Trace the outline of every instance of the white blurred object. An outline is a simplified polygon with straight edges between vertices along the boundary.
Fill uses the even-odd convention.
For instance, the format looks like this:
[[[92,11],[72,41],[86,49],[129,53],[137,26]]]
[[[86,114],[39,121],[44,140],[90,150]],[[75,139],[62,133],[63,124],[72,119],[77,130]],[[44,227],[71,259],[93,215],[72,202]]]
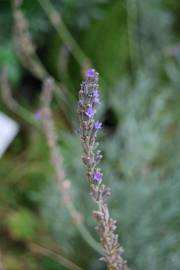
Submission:
[[[10,144],[17,134],[19,130],[19,125],[13,120],[6,115],[4,113],[0,112],[0,157],[2,157],[2,156]]]

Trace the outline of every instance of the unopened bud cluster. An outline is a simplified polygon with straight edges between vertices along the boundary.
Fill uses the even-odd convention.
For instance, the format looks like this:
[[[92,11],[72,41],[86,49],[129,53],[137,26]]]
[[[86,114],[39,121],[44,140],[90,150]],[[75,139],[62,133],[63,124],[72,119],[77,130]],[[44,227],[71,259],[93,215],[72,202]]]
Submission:
[[[97,149],[97,145],[96,141],[97,131],[102,128],[102,124],[99,120],[95,120],[96,108],[99,103],[100,105],[100,97],[98,81],[98,73],[93,69],[88,69],[86,76],[86,80],[81,84],[81,88],[79,92],[79,104],[78,108],[80,120],[80,131],[81,141],[83,148],[84,154],[82,158],[83,162],[87,168],[88,177],[90,184],[98,184],[102,181],[103,175],[100,168],[99,169],[98,164],[102,157],[101,151]]]

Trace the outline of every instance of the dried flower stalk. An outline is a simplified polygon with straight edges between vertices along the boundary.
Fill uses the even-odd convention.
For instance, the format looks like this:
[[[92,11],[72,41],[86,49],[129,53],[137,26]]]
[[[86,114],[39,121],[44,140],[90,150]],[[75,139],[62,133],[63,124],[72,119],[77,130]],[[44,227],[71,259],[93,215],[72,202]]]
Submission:
[[[107,200],[110,195],[110,189],[103,184],[102,185],[103,173],[98,165],[102,157],[101,152],[97,147],[98,146],[96,138],[97,136],[97,132],[102,126],[101,122],[95,120],[96,107],[100,102],[100,97],[98,81],[98,73],[93,69],[88,69],[86,76],[86,80],[82,82],[80,91],[79,92],[79,103],[78,108],[80,123],[80,137],[83,150],[83,155],[82,159],[85,166],[87,170],[87,176],[90,187],[90,194],[92,198],[96,203],[98,207],[98,210],[93,212],[93,215],[96,220],[98,225],[97,229],[99,233],[100,237],[100,241],[103,248],[105,252],[105,256],[100,259],[105,261],[110,269],[117,270],[125,270],[126,266],[126,261],[122,258],[123,250],[118,241],[118,236],[115,232],[116,228],[116,221],[111,218],[108,210]]]
[[[14,27],[14,39],[16,47],[16,50],[18,54],[20,59],[25,67],[29,69],[35,76],[42,80],[46,77],[47,77],[48,73],[47,72],[36,53],[36,47],[33,41],[30,33],[28,27],[29,29],[28,23],[25,17],[20,8],[20,4],[18,6],[15,0],[13,0],[13,7]]]
[[[43,81],[45,79],[50,76],[48,71],[43,64],[36,51],[36,47],[33,41],[31,34],[29,30],[29,24],[20,7],[21,5],[16,3],[17,0],[12,0],[13,6],[14,28],[14,39],[17,53],[22,63],[34,76]],[[61,112],[63,115],[63,117],[66,121],[66,123],[71,129],[72,127],[69,120],[74,115],[72,112],[72,106],[70,106],[70,102],[66,102],[73,99],[73,95],[68,91],[63,83],[59,83],[54,81],[55,92],[55,96],[57,101],[61,102]]]
[[[45,133],[50,152],[51,158],[51,162],[54,169],[59,191],[62,196],[62,200],[64,204],[73,220],[77,228],[84,239],[90,246],[101,254],[102,254],[102,250],[100,245],[94,240],[86,228],[83,223],[83,218],[82,214],[78,212],[75,208],[74,203],[72,198],[71,185],[71,181],[66,178],[64,170],[62,158],[59,149],[57,142],[57,138],[51,109],[50,108],[50,103],[52,98],[54,87],[54,80],[49,78],[44,81],[41,99],[42,103],[42,108],[40,112],[40,117],[42,118],[44,133]]]

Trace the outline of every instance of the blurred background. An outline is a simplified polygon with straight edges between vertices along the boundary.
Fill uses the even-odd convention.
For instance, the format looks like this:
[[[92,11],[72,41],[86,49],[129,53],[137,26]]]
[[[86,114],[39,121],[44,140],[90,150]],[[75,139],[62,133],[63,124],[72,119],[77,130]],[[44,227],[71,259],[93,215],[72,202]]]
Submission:
[[[103,123],[104,128],[99,137],[104,158],[102,164],[104,175],[104,182],[112,188],[112,195],[109,201],[112,217],[117,219],[120,241],[125,250],[125,257],[131,270],[176,270],[180,269],[180,102],[180,34],[179,30],[180,20],[180,0],[160,0],[23,0],[0,0],[0,111],[18,124],[19,132],[0,159],[0,256],[3,270],[57,270],[72,269],[101,270],[106,269],[104,264],[98,261],[99,256],[96,243],[91,239],[98,239],[92,214],[92,210],[95,206],[89,197],[85,174],[81,161],[81,150],[78,133],[77,99],[81,80],[87,67],[94,67],[100,74],[102,101],[98,114]],[[84,226],[77,226],[61,200],[62,193],[57,190],[53,168],[50,161],[50,155],[46,139],[42,131],[42,125],[37,113],[40,107],[40,94],[43,80],[50,75],[56,80],[56,89],[51,106],[57,130],[58,144],[67,178],[71,180],[72,197],[74,205],[81,214],[79,222]],[[4,143],[2,139],[3,124],[0,122],[0,144]]]

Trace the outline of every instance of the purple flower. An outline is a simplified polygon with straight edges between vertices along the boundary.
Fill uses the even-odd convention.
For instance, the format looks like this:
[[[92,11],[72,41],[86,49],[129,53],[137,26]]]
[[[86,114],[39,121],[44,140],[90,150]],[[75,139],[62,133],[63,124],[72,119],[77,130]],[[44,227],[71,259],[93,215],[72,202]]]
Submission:
[[[100,104],[100,98],[99,100],[100,95],[98,89],[95,89],[95,91],[94,89],[92,93],[93,97],[93,102],[96,104]]]
[[[99,91],[100,90],[96,89],[94,90],[93,91],[93,97],[95,98],[99,98],[100,94],[99,95]]]
[[[94,104],[100,104],[100,99],[98,98],[94,98],[93,100]]]
[[[83,106],[83,100],[81,98],[79,101],[79,105],[82,106]]]
[[[97,170],[96,169],[95,175],[94,173],[93,179],[95,182],[99,182],[102,181],[103,173]]]
[[[94,115],[94,111],[92,107],[89,107],[86,111],[85,113],[87,117],[88,115],[88,118],[92,118]]]
[[[88,78],[94,78],[95,74],[95,70],[91,68],[87,70],[86,75]]]
[[[102,122],[101,122],[97,120],[95,123],[94,127],[96,128],[94,129],[101,129],[102,127]]]
[[[36,111],[34,115],[35,119],[37,120],[41,120],[42,116],[42,112],[40,111]]]

